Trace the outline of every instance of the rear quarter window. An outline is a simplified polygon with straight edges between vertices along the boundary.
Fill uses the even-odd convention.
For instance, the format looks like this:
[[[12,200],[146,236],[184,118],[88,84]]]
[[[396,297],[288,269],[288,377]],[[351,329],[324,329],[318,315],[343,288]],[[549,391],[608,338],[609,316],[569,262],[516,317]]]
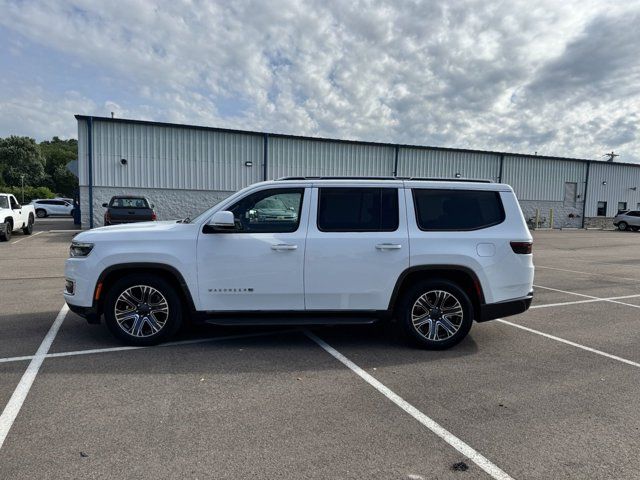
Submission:
[[[417,224],[422,231],[465,231],[482,229],[501,224],[505,219],[505,213],[499,192],[476,190],[430,189],[412,189]]]

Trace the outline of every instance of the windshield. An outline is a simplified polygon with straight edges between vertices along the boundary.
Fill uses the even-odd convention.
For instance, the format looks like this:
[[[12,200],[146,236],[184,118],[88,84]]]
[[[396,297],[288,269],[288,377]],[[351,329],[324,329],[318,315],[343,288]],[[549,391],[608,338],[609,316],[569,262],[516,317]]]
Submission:
[[[9,207],[8,200],[6,196],[0,196],[0,208],[8,209]]]

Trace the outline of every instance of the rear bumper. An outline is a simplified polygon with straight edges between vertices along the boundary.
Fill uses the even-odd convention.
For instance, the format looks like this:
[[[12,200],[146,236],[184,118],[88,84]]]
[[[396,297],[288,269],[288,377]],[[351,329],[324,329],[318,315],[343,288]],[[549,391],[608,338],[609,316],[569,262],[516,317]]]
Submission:
[[[483,322],[491,320],[514,315],[525,312],[530,307],[533,297],[533,290],[527,296],[496,303],[486,304],[481,305],[479,314],[476,321]]]
[[[100,317],[95,307],[86,307],[70,304],[72,303],[67,302],[69,309],[74,313],[86,319],[89,324],[100,324]]]

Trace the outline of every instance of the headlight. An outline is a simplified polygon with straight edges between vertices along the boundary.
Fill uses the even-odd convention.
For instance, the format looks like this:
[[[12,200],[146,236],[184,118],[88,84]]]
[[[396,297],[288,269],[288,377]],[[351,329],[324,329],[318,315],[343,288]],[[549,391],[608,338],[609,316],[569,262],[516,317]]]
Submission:
[[[89,255],[95,245],[91,243],[79,242],[72,241],[70,248],[70,257],[85,257]]]

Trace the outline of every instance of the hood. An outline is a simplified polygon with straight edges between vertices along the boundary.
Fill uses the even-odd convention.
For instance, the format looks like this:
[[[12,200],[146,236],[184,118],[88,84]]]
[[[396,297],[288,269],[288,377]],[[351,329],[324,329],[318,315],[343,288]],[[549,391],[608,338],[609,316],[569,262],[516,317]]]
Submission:
[[[193,227],[194,224],[185,224],[179,223],[175,220],[169,221],[154,221],[122,224],[111,226],[101,227],[82,232],[75,237],[74,240],[92,242],[103,240],[124,239],[128,238],[153,235],[165,232],[169,233],[179,229],[184,229],[184,227]]]

